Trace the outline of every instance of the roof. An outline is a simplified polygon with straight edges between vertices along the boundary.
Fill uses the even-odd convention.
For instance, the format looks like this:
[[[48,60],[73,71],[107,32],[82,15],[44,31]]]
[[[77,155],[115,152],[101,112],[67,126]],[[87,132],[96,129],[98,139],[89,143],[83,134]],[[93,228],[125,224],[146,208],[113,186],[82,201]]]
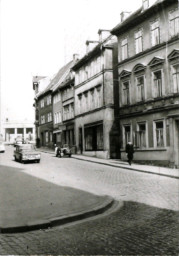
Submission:
[[[137,10],[129,16],[124,21],[120,23],[111,30],[111,34],[116,35],[120,35],[118,34],[126,32],[126,29],[128,29],[137,25],[141,22],[145,20],[146,20],[147,17],[151,17],[152,14],[157,13],[161,10],[162,10],[162,7],[168,6],[176,2],[176,4],[178,0],[157,0],[152,6],[143,11],[142,7]]]
[[[65,80],[68,75],[70,71],[72,66],[73,66],[76,61],[73,60],[69,62],[65,65],[55,74],[53,78],[44,90],[40,92],[37,96],[38,97],[39,97],[51,91],[52,91],[56,90],[61,83]]]

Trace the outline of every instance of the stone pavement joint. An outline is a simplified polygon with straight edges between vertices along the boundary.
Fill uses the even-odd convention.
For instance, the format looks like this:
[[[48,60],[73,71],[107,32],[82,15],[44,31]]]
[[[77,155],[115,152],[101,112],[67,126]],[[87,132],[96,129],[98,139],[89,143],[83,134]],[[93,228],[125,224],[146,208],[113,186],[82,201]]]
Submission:
[[[134,163],[130,166],[126,161],[124,161],[117,159],[102,159],[94,157],[87,156],[83,155],[73,154],[72,157],[79,160],[86,161],[99,164],[125,169],[134,171],[141,172],[149,174],[159,175],[171,178],[179,179],[179,169],[175,169],[163,167],[146,165],[142,165]],[[52,149],[44,148],[39,148],[38,150],[42,152],[47,153],[54,154],[54,152]]]

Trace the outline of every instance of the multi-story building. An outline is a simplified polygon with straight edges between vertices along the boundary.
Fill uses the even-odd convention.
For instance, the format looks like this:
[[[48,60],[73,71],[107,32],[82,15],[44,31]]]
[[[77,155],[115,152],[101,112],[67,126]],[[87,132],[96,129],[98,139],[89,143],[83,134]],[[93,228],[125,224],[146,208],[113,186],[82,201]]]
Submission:
[[[122,159],[126,159],[125,146],[128,141],[132,141],[135,146],[135,160],[172,166],[179,166],[179,39],[179,12],[177,0],[159,0],[149,7],[148,0],[143,0],[143,6],[111,30],[112,34],[117,36],[118,40],[118,57],[119,91],[119,112],[118,119],[120,120],[121,154]]]
[[[74,75],[72,71],[71,70],[72,66],[76,63],[78,59],[78,55],[74,53],[73,58],[73,60],[60,69],[55,78],[52,95],[53,95],[53,125],[54,143],[58,144],[58,145],[62,146],[67,143],[70,147],[74,146],[75,142],[74,135]]]
[[[117,45],[112,36],[110,34],[106,39],[98,42],[97,45],[82,58],[72,68],[75,72],[75,134],[77,150],[78,153],[82,153],[86,155],[95,156],[105,158],[109,158],[114,152],[115,146],[111,147],[110,138],[110,133],[112,129],[114,121],[114,85],[113,81],[114,77],[113,66],[115,58],[113,58],[113,54],[117,52],[113,50]],[[98,32],[101,38],[102,29]],[[89,41],[87,41],[87,46],[89,46]],[[111,150],[112,147],[113,153]]]
[[[36,95],[35,105],[36,109],[36,128],[38,137],[37,138],[37,144],[40,146],[53,147],[53,124],[52,105],[52,89],[53,85],[52,80],[46,88],[46,89],[40,92]]]

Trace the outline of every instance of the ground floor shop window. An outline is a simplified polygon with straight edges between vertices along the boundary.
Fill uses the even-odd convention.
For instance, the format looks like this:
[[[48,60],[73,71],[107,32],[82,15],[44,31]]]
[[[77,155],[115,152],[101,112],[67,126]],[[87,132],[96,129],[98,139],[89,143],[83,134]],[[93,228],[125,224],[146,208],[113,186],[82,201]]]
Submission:
[[[85,149],[86,151],[91,150],[103,150],[103,126],[102,124],[100,125],[94,126],[86,128],[85,129]]]

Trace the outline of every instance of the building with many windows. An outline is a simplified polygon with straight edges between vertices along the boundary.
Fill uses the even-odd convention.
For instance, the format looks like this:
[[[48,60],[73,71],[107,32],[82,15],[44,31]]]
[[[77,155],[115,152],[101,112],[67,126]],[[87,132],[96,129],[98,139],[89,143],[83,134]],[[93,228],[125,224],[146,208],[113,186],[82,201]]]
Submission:
[[[73,65],[77,62],[78,58],[78,54],[74,54],[73,56],[73,60],[68,63],[63,67],[61,68],[57,74],[54,79],[54,84],[52,92],[53,100],[53,131],[54,143],[58,145],[63,146],[64,144],[68,144],[71,148],[75,145],[74,126],[74,73],[71,69]]]
[[[48,85],[45,89],[36,94],[35,101],[34,105],[36,109],[36,122],[35,120],[36,128],[36,137],[38,146],[53,147],[53,124],[52,105],[52,88],[53,84],[51,80],[50,81]]]
[[[143,0],[143,6],[111,30],[112,34],[117,36],[118,40],[118,62],[119,96],[119,112],[118,119],[120,123],[121,153],[122,159],[126,159],[125,146],[128,141],[132,141],[135,147],[135,160],[172,166],[179,166],[179,42],[179,12],[177,0],[159,0],[149,7],[148,2]]]
[[[108,36],[105,40],[101,40],[101,36],[102,30],[99,30],[100,40],[94,48],[90,51],[74,65],[72,69],[75,71],[75,132],[77,151],[78,153],[82,153],[86,155],[95,156],[105,158],[109,158],[112,153],[110,146],[110,133],[112,129],[114,121],[114,87],[113,80],[114,76],[113,69],[113,59],[114,49],[117,45],[112,36]],[[87,40],[87,50],[89,46],[89,42]]]

